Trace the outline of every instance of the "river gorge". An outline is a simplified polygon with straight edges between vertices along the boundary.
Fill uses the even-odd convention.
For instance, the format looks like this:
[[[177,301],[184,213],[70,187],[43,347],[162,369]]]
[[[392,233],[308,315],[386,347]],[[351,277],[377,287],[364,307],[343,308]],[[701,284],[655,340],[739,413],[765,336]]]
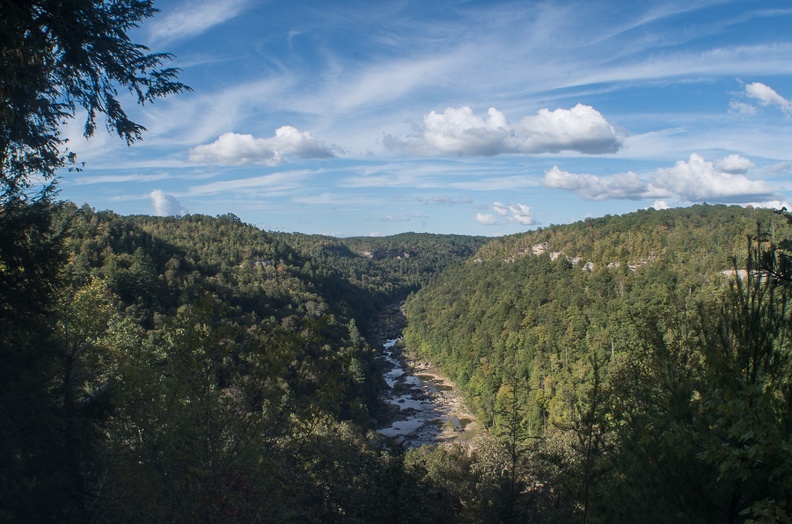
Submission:
[[[400,339],[389,339],[383,344],[378,357],[381,361],[386,387],[384,393],[384,401],[389,406],[390,414],[388,425],[377,430],[383,435],[393,439],[395,444],[405,447],[415,447],[427,444],[435,444],[469,439],[475,434],[476,424],[474,418],[466,408],[455,386],[428,363],[411,359],[400,343]]]

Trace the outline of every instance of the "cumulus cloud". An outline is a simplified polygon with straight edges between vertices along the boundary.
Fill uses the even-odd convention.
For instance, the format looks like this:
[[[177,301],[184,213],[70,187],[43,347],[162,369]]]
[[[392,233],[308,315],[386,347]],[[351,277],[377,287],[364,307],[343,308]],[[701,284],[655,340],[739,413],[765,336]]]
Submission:
[[[756,103],[763,107],[768,107],[772,106],[777,107],[788,116],[792,115],[792,103],[782,96],[769,86],[760,82],[752,82],[744,86],[744,90],[739,95],[744,98]],[[757,106],[737,99],[730,100],[730,111],[750,115],[756,114],[758,110]]]
[[[523,225],[531,225],[537,223],[533,215],[531,207],[521,204],[512,204],[509,209],[512,213],[512,220],[519,223]]]
[[[176,198],[170,194],[158,189],[151,192],[149,196],[154,213],[155,216],[182,216],[188,213],[188,210],[182,206]]]
[[[536,224],[536,220],[533,214],[531,207],[524,204],[515,203],[511,203],[507,205],[499,202],[493,202],[493,209],[496,213],[510,222],[515,222],[524,225],[531,225]]]
[[[735,154],[731,154],[716,162],[715,166],[720,172],[731,174],[745,174],[747,171],[755,166],[750,160],[739,155]]]
[[[558,166],[554,166],[550,170],[546,171],[543,180],[543,186],[565,189],[576,193],[588,200],[625,199],[638,199],[664,197],[669,196],[668,192],[645,182],[639,179],[638,175],[633,172],[620,173],[608,176],[598,176],[590,174],[577,174],[561,170]]]
[[[283,155],[292,154],[302,158],[326,158],[334,156],[333,150],[314,138],[310,132],[302,132],[291,126],[282,126],[276,130],[275,135],[270,138],[256,138],[249,134],[239,134],[231,132],[223,134],[214,142],[194,147],[189,153],[189,160],[196,163],[220,164],[225,165],[251,165],[255,164],[278,165],[284,162]]]
[[[788,210],[792,210],[792,205],[788,201],[784,201],[777,199],[758,202],[748,202],[743,205],[761,208],[778,209],[785,208]]]
[[[669,208],[669,204],[664,200],[656,200],[652,205],[651,207],[657,210],[662,210],[667,209]]]
[[[490,214],[477,213],[474,220],[479,224],[488,225],[498,225],[498,219],[494,215]]]
[[[566,151],[595,154],[613,153],[621,148],[624,138],[600,113],[590,106],[579,104],[571,109],[541,109],[536,115],[528,116],[517,122],[510,122],[503,113],[491,107],[485,117],[476,115],[470,107],[448,108],[441,113],[431,112],[424,117],[423,128],[419,133],[402,138],[387,135],[383,141],[386,148],[408,154],[425,156],[449,154],[469,156],[490,156],[502,154],[531,154]]]
[[[543,185],[568,190],[576,193],[588,200],[662,198],[674,197],[679,201],[696,202],[708,201],[715,202],[742,203],[772,200],[776,198],[774,191],[765,181],[750,179],[744,174],[755,165],[749,160],[736,154],[727,156],[713,163],[696,154],[692,154],[688,161],[680,160],[672,167],[658,169],[648,177],[648,181],[642,180],[637,174],[630,172],[606,176],[598,176],[590,174],[577,174],[564,171],[556,166],[545,172]],[[667,205],[664,200],[657,200],[656,205]]]
[[[717,165],[707,161],[702,156],[692,153],[688,161],[678,161],[672,168],[659,168],[653,177],[654,184],[664,188],[676,195],[682,200],[691,202],[702,201],[714,201],[738,203],[773,199],[774,191],[763,180],[752,180],[741,174],[734,174],[722,171]]]
[[[495,214],[483,213],[477,213],[475,217],[476,222],[487,225],[495,225],[501,223],[498,217],[502,217],[503,223],[509,222],[516,223],[523,225],[532,225],[537,223],[530,206],[523,204],[516,203],[504,204],[500,202],[494,202],[492,208]]]
[[[508,215],[508,207],[503,204],[499,202],[495,202],[493,205],[493,208],[495,212],[504,217]]]

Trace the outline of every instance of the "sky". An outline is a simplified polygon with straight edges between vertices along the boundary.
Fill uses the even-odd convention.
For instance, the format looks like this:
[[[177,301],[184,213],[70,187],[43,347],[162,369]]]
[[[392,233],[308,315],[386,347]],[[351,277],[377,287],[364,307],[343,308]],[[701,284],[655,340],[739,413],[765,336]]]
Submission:
[[[127,100],[128,115],[148,129],[142,141],[130,146],[106,132],[84,140],[80,115],[62,130],[85,170],[63,174],[58,186],[63,199],[122,214],[178,215],[231,213],[261,229],[338,236],[384,236],[408,231],[496,236],[641,209],[689,206],[700,202],[792,208],[792,1],[776,0],[425,1],[336,1],[172,0],[155,3],[161,12],[131,33],[132,39],[158,52],[169,52],[191,91],[139,107]]]

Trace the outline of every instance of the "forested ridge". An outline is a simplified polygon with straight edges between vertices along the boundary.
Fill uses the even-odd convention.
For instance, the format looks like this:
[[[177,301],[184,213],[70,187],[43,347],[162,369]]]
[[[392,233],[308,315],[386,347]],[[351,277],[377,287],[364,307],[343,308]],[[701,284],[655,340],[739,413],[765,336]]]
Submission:
[[[563,492],[566,508],[552,518],[605,522],[646,522],[785,521],[789,520],[792,402],[789,241],[792,231],[789,214],[766,210],[707,205],[660,211],[651,210],[584,221],[490,241],[462,266],[452,268],[408,299],[405,344],[415,355],[438,363],[465,391],[469,402],[492,432],[512,440],[523,467],[521,489],[526,496],[538,485],[554,484],[555,496]]]
[[[189,522],[634,522],[786,521],[788,510],[792,382],[790,378],[789,240],[792,227],[788,213],[709,205],[596,219],[488,241],[450,235],[409,234],[375,239],[272,233],[245,224],[233,215],[166,217],[122,216],[69,202],[6,209],[3,245],[31,255],[4,260],[1,509],[4,521]],[[371,431],[384,414],[378,396],[382,382],[373,347],[382,335],[376,320],[383,307],[408,296],[405,347],[413,356],[437,363],[463,390],[488,432],[473,443],[403,450]],[[34,295],[23,285],[25,266],[48,288]]]
[[[124,217],[65,202],[41,204],[39,250],[50,261],[45,279],[56,287],[54,304],[34,304],[41,312],[40,324],[14,325],[3,333],[12,352],[4,354],[3,405],[8,407],[2,437],[11,459],[3,464],[2,516],[21,521],[59,520],[124,521],[332,521],[348,514],[374,521],[395,497],[376,491],[393,489],[384,478],[399,462],[370,430],[377,414],[381,378],[361,324],[371,330],[382,307],[403,298],[442,267],[470,256],[484,242],[481,238],[432,235],[409,235],[379,239],[344,239],[265,232],[245,224],[233,215],[162,218],[143,216]],[[21,305],[10,286],[4,304]],[[367,504],[368,497],[380,498],[382,505]],[[32,239],[6,238],[6,245]],[[10,283],[15,277],[2,267]]]

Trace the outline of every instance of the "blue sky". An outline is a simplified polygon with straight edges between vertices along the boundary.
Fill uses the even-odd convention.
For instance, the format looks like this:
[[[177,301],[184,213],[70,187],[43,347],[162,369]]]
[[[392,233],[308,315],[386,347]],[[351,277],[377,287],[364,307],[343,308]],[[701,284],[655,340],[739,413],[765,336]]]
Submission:
[[[233,214],[264,229],[345,236],[388,235],[407,231],[498,236],[602,215],[707,202],[778,207],[792,200],[792,4],[787,0],[611,1],[291,1],[212,0],[159,2],[160,13],[132,35],[155,51],[168,51],[192,92],[128,110],[149,132],[132,148],[104,132],[85,142],[79,117],[62,131],[86,168],[80,173],[62,173],[61,198],[124,214]]]

